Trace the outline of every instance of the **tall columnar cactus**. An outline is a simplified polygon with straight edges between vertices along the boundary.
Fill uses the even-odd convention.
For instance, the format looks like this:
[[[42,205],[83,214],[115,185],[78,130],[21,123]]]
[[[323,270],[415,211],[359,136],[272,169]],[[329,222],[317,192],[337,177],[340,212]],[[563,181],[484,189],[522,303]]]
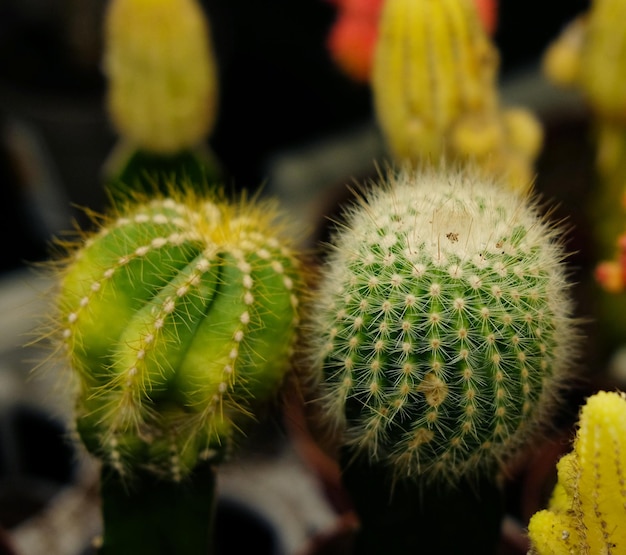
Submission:
[[[471,0],[387,0],[383,7],[373,69],[373,90],[377,117],[394,158],[415,163],[426,160],[437,160],[443,153],[450,159],[474,161],[487,175],[504,174],[513,188],[527,188],[532,180],[532,165],[541,146],[542,134],[540,125],[530,113],[520,108],[510,114],[500,107],[497,88],[498,53],[480,23],[476,7]]]
[[[244,426],[258,407],[275,396],[286,371],[298,321],[299,266],[293,251],[280,236],[273,210],[247,203],[232,205],[220,199],[178,194],[173,198],[139,199],[126,203],[73,253],[62,273],[58,307],[58,336],[76,377],[78,386],[76,408],[77,430],[89,451],[101,458],[109,475],[131,484],[150,474],[163,483],[193,480],[199,468],[216,464],[224,454],[235,431]]]
[[[573,451],[562,458],[558,464],[558,482],[550,501],[549,508],[534,515],[529,524],[529,533],[533,546],[531,553],[557,555],[607,553],[623,553],[626,549],[626,395],[618,393],[601,391],[590,397],[582,408]]]
[[[217,116],[218,83],[216,63],[208,21],[202,8],[196,0],[112,0],[107,8],[104,29],[104,54],[103,65],[107,79],[107,107],[112,124],[122,139],[107,165],[110,178],[127,182],[147,179],[146,172],[153,182],[165,175],[185,172],[189,178],[217,175],[216,164],[203,142],[211,132]]]
[[[473,477],[496,475],[498,463],[509,458],[526,442],[555,401],[561,380],[567,375],[574,332],[558,232],[539,216],[534,205],[525,197],[466,173],[453,174],[434,171],[419,173],[404,172],[392,177],[389,183],[365,196],[347,215],[347,223],[338,232],[325,269],[313,314],[313,336],[317,338],[315,361],[319,371],[320,420],[342,450],[348,472],[353,459],[372,466],[401,483],[465,483]],[[361,483],[365,497],[369,487]]]

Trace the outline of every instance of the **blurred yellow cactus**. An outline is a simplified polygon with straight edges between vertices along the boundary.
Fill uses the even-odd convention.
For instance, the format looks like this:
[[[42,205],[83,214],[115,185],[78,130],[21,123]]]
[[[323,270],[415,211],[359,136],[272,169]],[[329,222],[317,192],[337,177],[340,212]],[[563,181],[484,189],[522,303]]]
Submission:
[[[210,133],[215,120],[217,92],[216,66],[212,50],[208,25],[205,15],[195,0],[112,0],[107,13],[105,28],[105,48],[104,67],[109,81],[108,106],[111,118],[118,132],[135,146],[156,153],[169,154],[194,146]]]
[[[586,16],[579,16],[567,25],[562,32],[558,39],[549,45],[543,57],[542,64],[542,70],[556,85],[567,86],[575,84],[580,74],[580,55],[585,39],[587,28]]]
[[[500,105],[497,87],[498,53],[480,22],[475,4],[470,0],[386,0],[383,8],[374,62],[372,83],[377,117],[391,152],[397,160],[418,163],[423,160],[436,160],[442,157],[453,160],[472,161],[483,173],[504,175],[513,188],[527,188],[532,181],[533,163],[542,142],[542,128],[530,113],[522,109],[504,110]]]
[[[621,0],[594,0],[588,12],[580,16],[567,26],[562,33],[547,50],[544,58],[543,65],[546,75],[558,84],[578,86],[595,112],[601,117],[626,123],[626,28],[623,23],[626,19],[626,3]]]
[[[626,3],[622,0],[594,0],[589,14],[587,34],[581,56],[580,82],[584,92],[593,108],[604,116],[626,122],[626,28],[624,24],[626,20]]]
[[[547,509],[534,514],[529,524],[529,534],[532,544],[531,553],[539,555],[626,553],[626,394],[602,391],[589,398],[581,411],[573,452],[562,458],[557,467],[558,481]]]

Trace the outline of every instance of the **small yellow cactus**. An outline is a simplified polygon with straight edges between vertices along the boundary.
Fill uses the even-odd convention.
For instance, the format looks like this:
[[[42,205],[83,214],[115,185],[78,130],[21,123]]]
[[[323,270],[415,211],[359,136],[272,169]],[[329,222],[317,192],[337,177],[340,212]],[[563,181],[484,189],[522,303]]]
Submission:
[[[468,112],[480,112],[496,101],[489,85],[493,80],[497,67],[497,53],[481,26],[476,9],[469,0],[387,0],[383,8],[373,74],[376,108],[391,147],[399,157],[412,157],[416,149],[437,158],[444,146],[442,137],[457,118]]]
[[[424,160],[436,160],[441,157],[472,162],[487,176],[505,177],[509,186],[515,189],[527,189],[533,178],[533,163],[542,141],[541,127],[531,114],[518,108],[510,112],[500,108],[497,87],[498,52],[481,26],[475,4],[469,0],[387,0],[384,4],[374,64],[372,81],[377,117],[394,158],[418,165]]]
[[[626,4],[621,0],[594,0],[589,14],[587,34],[581,57],[581,70],[580,77],[583,90],[590,103],[598,113],[626,123],[626,29],[624,25],[626,18]]]
[[[561,459],[558,464],[558,482],[547,509],[534,514],[529,524],[529,533],[532,544],[531,552],[538,555],[601,554],[626,553],[626,394],[601,391],[588,399],[580,414],[579,427],[572,452]]]
[[[572,21],[549,47],[544,55],[543,68],[547,76],[557,84],[577,86],[583,93],[592,109],[601,117],[626,123],[626,29],[623,24],[626,19],[626,4],[621,0],[596,0],[591,3],[589,11]]]
[[[619,242],[624,231],[624,212],[620,209],[626,183],[626,26],[626,3],[622,0],[591,0],[589,9],[571,22],[548,48],[543,59],[543,70],[547,77],[557,85],[573,87],[581,93],[592,115],[590,120],[595,150],[596,181],[589,214],[597,262],[615,256],[616,237]],[[624,344],[626,333],[626,297],[600,294],[597,298],[596,316],[601,326],[604,341],[612,350]],[[623,290],[622,262],[600,263],[596,275],[604,288],[611,294]]]
[[[105,50],[104,67],[109,81],[108,106],[113,124],[121,135],[136,147],[160,154],[171,154],[194,146],[209,134],[215,120],[217,92],[216,65],[210,42],[208,23],[200,6],[195,0],[112,0],[107,13],[105,28]]]

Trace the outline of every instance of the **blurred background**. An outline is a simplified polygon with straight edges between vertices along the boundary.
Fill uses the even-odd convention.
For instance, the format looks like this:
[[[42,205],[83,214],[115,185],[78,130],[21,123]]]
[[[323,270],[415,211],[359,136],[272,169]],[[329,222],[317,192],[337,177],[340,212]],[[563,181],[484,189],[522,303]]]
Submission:
[[[88,225],[83,209],[103,210],[107,204],[102,185],[102,167],[117,141],[104,108],[106,82],[101,70],[102,24],[106,0],[0,0],[0,236],[3,240],[0,255],[0,526],[11,531],[23,525],[69,484],[85,479],[66,440],[68,432],[58,398],[64,394],[48,378],[31,375],[39,355],[34,348],[25,346],[46,309],[47,280],[37,272],[37,264],[49,258],[51,239],[78,224]],[[323,0],[204,0],[219,66],[220,97],[218,123],[208,142],[225,169],[226,188],[255,190],[261,186],[310,223],[313,242],[324,235],[323,214],[328,214],[351,182],[374,174],[375,162],[383,157],[383,145],[373,118],[369,86],[354,82],[332,62],[325,41],[337,14],[333,3]],[[568,21],[588,7],[589,0],[501,0],[495,41],[501,53],[502,100],[531,107],[546,127],[546,143],[537,167],[537,190],[558,206],[557,215],[566,216],[575,230],[570,237],[574,265],[584,273],[590,270],[582,204],[592,179],[592,154],[587,141],[587,112],[578,94],[554,89],[539,72],[541,54]],[[79,551],[77,546],[58,547],[57,553],[71,555]],[[315,523],[327,523],[328,516],[318,507]],[[588,310],[583,298],[580,310]]]
[[[0,270],[10,270],[45,257],[49,237],[70,226],[72,218],[80,216],[77,205],[98,209],[105,203],[100,180],[102,167],[115,141],[104,110],[105,80],[101,70],[103,0],[0,0],[0,131],[1,235],[11,237],[0,258]],[[352,81],[331,61],[325,39],[337,13],[334,4],[324,0],[203,0],[210,20],[219,68],[220,90],[219,119],[210,143],[235,188],[253,188],[263,183],[270,191],[274,185],[270,180],[288,155],[324,144],[340,147],[341,139],[351,140],[366,151],[347,160],[322,160],[318,172],[328,171],[327,178],[344,179],[362,170],[357,165],[369,162],[378,154],[374,138],[358,134],[371,125],[372,115],[369,87]],[[499,23],[495,38],[501,54],[501,75],[504,85],[538,69],[539,58],[550,40],[556,37],[565,23],[587,6],[588,0],[565,0],[549,2],[504,0],[500,2]],[[515,92],[518,96],[533,93],[526,88]],[[332,175],[333,161],[339,166]],[[294,194],[301,188],[293,183]]]

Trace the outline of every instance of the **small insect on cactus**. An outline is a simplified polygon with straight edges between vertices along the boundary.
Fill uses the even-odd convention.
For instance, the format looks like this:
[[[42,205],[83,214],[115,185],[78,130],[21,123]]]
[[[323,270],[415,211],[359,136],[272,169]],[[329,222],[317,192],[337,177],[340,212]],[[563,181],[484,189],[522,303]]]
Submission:
[[[314,358],[319,371],[320,422],[341,448],[348,483],[354,468],[368,477],[367,467],[376,468],[383,478],[382,506],[372,510],[367,499],[376,480],[358,479],[347,486],[358,499],[365,517],[364,529],[395,513],[387,507],[391,480],[412,492],[406,496],[415,506],[429,484],[453,483],[460,492],[463,484],[495,477],[499,466],[525,444],[554,404],[572,352],[573,323],[558,231],[540,217],[536,208],[525,196],[506,190],[499,184],[461,173],[431,170],[420,173],[401,172],[380,188],[373,190],[347,213],[347,224],[337,232],[312,314],[316,346]],[[378,528],[362,545],[364,552],[376,552]],[[438,513],[432,504],[425,509],[437,522]],[[411,542],[398,545],[398,552],[408,552]],[[445,512],[457,503],[447,498]],[[469,536],[459,533],[464,543]],[[412,488],[423,489],[419,496]]]
[[[547,509],[536,513],[530,520],[529,533],[532,544],[531,554],[540,555],[557,555],[607,553],[623,553],[626,549],[626,396],[622,393],[600,391],[589,398],[582,408],[573,451],[562,458],[557,465],[558,481]]]
[[[200,476],[212,473],[212,467],[223,457],[235,431],[244,426],[258,407],[276,395],[288,366],[298,318],[299,267],[293,251],[281,237],[271,208],[243,202],[235,206],[217,198],[202,198],[194,194],[178,194],[173,198],[133,199],[118,207],[115,213],[71,255],[60,277],[58,335],[78,382],[76,409],[77,431],[89,451],[102,459],[105,532],[103,552],[161,553],[163,548],[130,531],[136,542],[127,545],[115,534],[126,525],[124,515],[107,514],[107,499],[119,496],[127,484],[131,494],[145,482],[152,484],[140,520],[148,528],[174,507],[177,503],[158,498],[153,481],[176,492],[177,482],[193,482]],[[175,553],[207,553],[207,546],[192,543],[191,551],[185,551],[189,538],[171,547]],[[205,537],[209,520],[201,513],[198,528]],[[188,483],[181,484],[181,495],[196,495]]]

